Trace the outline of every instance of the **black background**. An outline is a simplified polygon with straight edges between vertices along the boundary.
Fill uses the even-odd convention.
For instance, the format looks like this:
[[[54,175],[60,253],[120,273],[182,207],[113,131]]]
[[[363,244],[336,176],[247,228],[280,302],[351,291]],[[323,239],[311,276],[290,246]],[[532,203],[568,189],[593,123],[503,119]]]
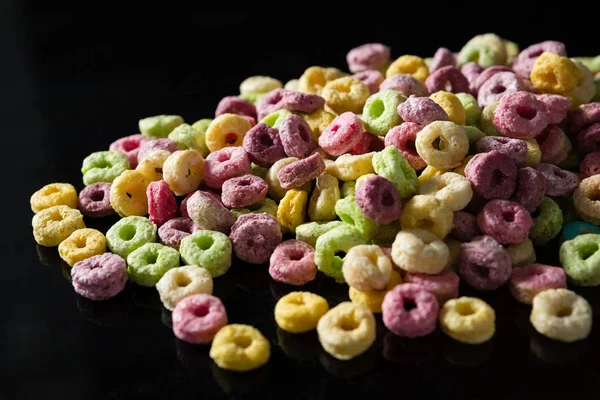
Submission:
[[[248,374],[233,374],[217,369],[207,356],[208,348],[188,346],[176,340],[168,326],[169,316],[162,308],[153,290],[130,286],[119,298],[98,305],[75,295],[54,250],[38,252],[31,233],[29,196],[42,185],[56,181],[72,182],[81,190],[80,162],[90,152],[106,149],[114,139],[137,132],[137,119],[156,114],[180,114],[189,122],[213,116],[217,102],[224,96],[238,93],[238,85],[245,77],[258,74],[271,75],[283,81],[298,77],[310,65],[345,67],[345,53],[354,46],[376,40],[391,45],[394,58],[405,53],[430,57],[440,45],[456,50],[473,35],[493,31],[524,46],[548,39],[564,41],[571,56],[600,54],[595,18],[598,10],[579,5],[574,18],[549,6],[532,13],[491,2],[486,11],[471,8],[449,11],[424,3],[417,12],[399,4],[398,10],[359,11],[335,16],[321,9],[295,3],[298,13],[274,7],[275,13],[191,13],[169,8],[127,15],[119,9],[78,14],[40,12],[38,3],[3,1],[0,6],[2,153],[4,161],[2,208],[3,214],[0,298],[5,306],[0,335],[0,396],[9,399],[44,398],[225,398],[232,397],[325,398],[358,394],[408,396],[472,398],[582,395],[595,389],[600,371],[600,335],[596,327],[589,339],[569,346],[552,342],[535,333],[528,322],[529,308],[512,301],[505,287],[493,293],[478,294],[465,289],[460,293],[480,295],[497,309],[497,333],[493,340],[482,346],[459,345],[438,333],[419,340],[398,339],[381,327],[376,343],[366,354],[350,362],[337,362],[321,350],[314,335],[292,336],[277,330],[271,313],[276,300],[287,289],[271,281],[264,267],[235,264],[226,276],[215,281],[215,293],[224,300],[231,321],[256,325],[271,341],[272,358],[266,367]],[[322,277],[308,288],[326,296],[332,305],[346,298],[346,289]],[[590,300],[597,313],[600,308],[599,295],[592,289],[576,289]],[[552,246],[541,258],[555,260],[557,248]],[[115,220],[101,221],[103,230]]]

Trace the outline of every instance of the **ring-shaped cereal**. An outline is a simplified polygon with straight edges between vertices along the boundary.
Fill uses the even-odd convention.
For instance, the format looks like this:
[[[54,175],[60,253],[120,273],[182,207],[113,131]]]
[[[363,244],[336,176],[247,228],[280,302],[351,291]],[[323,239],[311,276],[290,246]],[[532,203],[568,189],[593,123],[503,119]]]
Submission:
[[[73,208],[77,208],[78,200],[77,193],[73,185],[65,183],[53,183],[44,186],[33,194],[30,199],[31,210],[35,213],[47,208],[59,205],[64,205]]]
[[[270,256],[269,265],[269,275],[276,281],[296,286],[301,286],[315,279],[317,270],[314,260],[314,250],[310,244],[297,240],[288,240],[279,244]]]
[[[182,117],[178,115],[157,115],[138,120],[138,127],[141,133],[145,136],[152,138],[166,138],[172,130],[183,123],[185,122]]]
[[[460,342],[468,344],[479,344],[488,341],[495,334],[495,312],[489,305],[482,300],[470,297],[460,297],[460,298],[449,300],[441,307],[439,319],[441,329],[447,335]]]
[[[115,212],[110,203],[110,193],[111,183],[103,182],[98,182],[85,187],[79,194],[79,210],[86,216],[94,218],[108,216],[114,214]]]
[[[296,240],[304,242],[308,244],[315,248],[317,239],[321,236],[329,231],[334,229],[340,226],[344,226],[346,225],[343,221],[335,220],[334,221],[324,222],[314,222],[306,223],[299,225],[296,229]]]
[[[427,96],[428,92],[423,82],[408,74],[398,74],[384,80],[379,86],[380,92],[388,90],[393,90],[408,98],[411,95],[415,95],[420,97]]]
[[[532,85],[541,93],[552,93],[564,95],[576,88],[581,77],[581,73],[575,63],[568,58],[560,55],[545,51],[537,59],[531,71],[530,77]]]
[[[529,237],[536,246],[543,246],[547,244],[559,234],[562,228],[563,222],[563,212],[560,207],[555,201],[548,197],[544,197],[538,208],[538,216],[533,219],[533,223],[529,231]]]
[[[270,348],[269,341],[263,336],[259,330],[249,325],[237,324],[230,324],[220,329],[213,339],[209,355],[218,367],[228,370],[241,372],[256,369],[262,366],[268,362],[270,355]]]
[[[325,100],[327,106],[334,112],[338,114],[349,112],[360,113],[366,101],[370,94],[367,86],[360,81],[352,77],[348,76],[329,81],[322,91],[321,95]]]
[[[148,155],[142,160],[140,162],[136,168],[136,171],[140,172],[149,182],[159,181],[163,179],[163,168],[164,164],[167,159],[172,153],[168,151],[164,150],[158,150],[153,152]]]
[[[232,244],[229,238],[221,232],[205,230],[199,230],[187,236],[181,240],[179,250],[182,260],[189,265],[196,265],[205,269],[215,278],[226,273],[231,265]]]
[[[493,122],[498,131],[506,136],[519,139],[527,139],[532,138],[540,134],[548,126],[548,116],[545,104],[536,98],[536,96],[530,93],[522,91],[518,91],[507,95],[501,98],[498,106],[494,112],[494,118]]]
[[[447,269],[441,273],[436,275],[432,275],[416,273],[407,273],[405,276],[405,282],[416,284],[422,286],[437,297],[438,304],[442,305],[447,301],[453,298],[457,298],[459,293],[459,277],[454,271]]]
[[[132,252],[127,256],[128,272],[130,280],[142,286],[146,286],[150,287],[155,286],[165,273],[171,269],[179,266],[180,255],[178,251],[170,247],[155,243],[147,243]]]
[[[386,72],[386,78],[389,78],[395,75],[402,74],[408,74],[423,82],[429,75],[429,70],[423,59],[417,56],[411,55],[403,55],[391,63]]]
[[[299,79],[298,86],[298,91],[313,94],[321,94],[322,91],[326,84],[334,80],[346,76],[343,72],[336,68],[327,68],[316,66],[307,68]]]
[[[401,123],[402,119],[397,112],[399,105],[407,99],[395,90],[387,89],[371,95],[367,100],[362,111],[362,120],[367,131],[380,136],[385,136],[391,128]]]
[[[566,288],[567,284],[565,272],[562,268],[539,264],[530,264],[520,268],[513,269],[511,276],[509,288],[510,292],[517,301],[526,304],[532,304],[533,298],[542,291],[550,289],[562,288]]]
[[[126,170],[113,181],[110,191],[110,202],[113,208],[121,217],[132,216],[145,216],[148,212],[148,201],[146,193],[147,188],[150,183],[143,174],[136,170]]]
[[[336,254],[341,252],[344,253],[348,251],[356,245],[365,244],[366,241],[360,231],[354,227],[347,224],[342,224],[327,231],[317,238],[315,246],[315,255],[314,260],[318,270],[340,282],[344,282],[342,270],[343,262],[343,258]]]
[[[209,153],[207,146],[206,148],[205,137],[206,130],[212,119],[204,119],[199,121],[198,121],[191,126],[187,124],[183,124],[174,129],[170,134],[168,138],[177,144],[182,149],[191,149],[199,151],[203,157],[206,157]]]
[[[197,189],[204,176],[204,160],[200,152],[193,150],[179,150],[170,155],[165,162],[163,166],[163,178],[168,184],[172,191],[179,196],[185,195],[192,192]]]
[[[130,168],[129,160],[126,154],[116,151],[101,151],[90,154],[83,161],[81,171],[83,175],[83,181],[86,186],[98,182],[111,182],[124,171]]]
[[[209,294],[194,294],[182,299],[175,307],[172,314],[172,323],[175,336],[184,341],[192,344],[209,343],[218,331],[227,324],[228,320],[225,308],[220,299]]]
[[[335,307],[329,310],[318,322],[317,329],[319,340],[325,351],[334,357],[341,360],[349,360],[365,352],[374,342],[376,333],[375,328],[375,320],[372,312],[365,306],[349,302],[342,302]]]
[[[506,249],[509,255],[512,267],[514,272],[515,267],[520,267],[531,264],[535,263],[536,259],[536,254],[535,249],[531,240],[528,238],[523,241],[523,242],[515,244],[509,245]]]
[[[358,155],[345,154],[338,157],[335,161],[330,169],[332,175],[343,181],[353,181],[365,175],[375,172],[373,165],[373,159],[376,153],[374,152],[369,152],[369,153]]]
[[[533,221],[528,211],[521,204],[508,200],[496,199],[488,202],[479,213],[477,217],[478,221],[478,225],[484,235],[488,235],[503,245],[520,243],[527,239],[528,234],[533,224]]]
[[[240,84],[239,89],[241,94],[268,93],[269,91],[277,89],[283,87],[282,82],[274,78],[267,76],[252,76],[247,78]]]
[[[205,136],[206,145],[210,152],[216,151],[226,147],[235,146],[241,146],[246,132],[251,129],[251,125],[249,121],[243,117],[235,114],[224,114],[217,117],[212,121],[207,129]]]
[[[380,290],[361,291],[350,286],[348,293],[350,299],[353,303],[365,305],[367,307],[374,313],[382,313],[382,304],[386,294],[389,291],[398,285],[403,283],[400,273],[396,270],[392,270],[389,281],[384,289]]]
[[[297,291],[299,292],[292,292],[279,299],[275,306],[274,315],[278,327],[285,331],[293,333],[301,333],[316,329],[319,320],[329,309],[327,301],[322,297],[313,293]]]
[[[420,285],[410,283],[406,283],[397,286],[388,292],[385,296],[382,306],[383,321],[385,326],[393,333],[399,336],[412,338],[425,336],[433,332],[436,326],[439,306],[436,297],[424,287]]]
[[[444,203],[432,196],[428,195],[416,195],[404,205],[400,218],[400,222],[403,229],[423,229],[432,233],[442,240],[451,231],[453,224],[453,211]]]
[[[444,203],[453,211],[457,211],[461,210],[467,206],[473,197],[473,191],[471,187],[471,182],[465,177],[453,172],[447,172],[440,175],[433,177],[422,182],[419,187],[419,194],[431,195]]]
[[[312,194],[311,195],[308,207],[308,215],[311,221],[330,221],[336,218],[335,207],[336,202],[341,198],[338,179],[334,176],[327,173],[323,173],[316,178],[316,184]]]
[[[562,288],[546,290],[540,293],[533,298],[532,308],[530,320],[537,332],[552,339],[564,342],[572,342],[586,338],[590,333],[592,326],[592,310],[589,303],[584,298],[569,290]]]
[[[85,228],[82,214],[76,209],[71,208],[65,205],[57,205],[43,210],[34,215],[32,222],[33,232],[34,238],[38,244],[47,247],[51,247],[58,246],[62,241],[66,239],[75,231],[79,229]]]
[[[401,198],[405,199],[417,192],[419,184],[415,170],[410,165],[395,146],[387,146],[381,151],[376,153],[373,157],[372,163],[376,174],[390,180],[396,187]]]
[[[346,61],[350,71],[354,73],[366,70],[382,68],[385,64],[389,62],[390,54],[390,48],[380,43],[367,43],[354,48],[349,51],[346,56]]]
[[[439,91],[430,95],[429,98],[442,107],[448,116],[448,120],[458,125],[464,125],[466,116],[464,108],[461,102],[456,95],[452,93],[444,91]]]
[[[449,250],[447,245],[435,235],[430,232],[420,229],[404,229],[398,233],[392,245],[392,258],[395,264],[400,268],[405,271],[413,273],[438,274],[444,269],[448,262],[449,256]]]
[[[447,90],[452,93],[469,92],[469,82],[466,77],[462,74],[458,68],[448,65],[438,69],[429,75],[425,81],[425,84],[429,92],[432,93],[442,90]]]
[[[339,156],[349,151],[361,140],[363,131],[363,124],[359,118],[354,113],[346,112],[336,117],[328,127],[323,131],[319,137],[318,143],[323,149],[327,153],[334,156]]]
[[[106,233],[107,243],[110,250],[121,257],[125,258],[133,251],[145,244],[156,241],[157,229],[156,225],[151,222],[147,218],[139,216],[129,216],[121,219],[110,228]]]
[[[477,290],[495,290],[509,280],[512,268],[510,258],[506,249],[495,240],[489,236],[480,236],[467,243],[463,243],[460,248],[459,261],[459,272],[464,281]]]
[[[292,189],[287,191],[285,195],[280,201],[277,212],[277,219],[281,226],[282,232],[287,232],[294,233],[297,226],[301,225],[305,220],[308,195],[307,191]]]
[[[346,255],[343,262],[342,271],[345,280],[348,285],[362,291],[377,290],[381,290],[385,288],[390,279],[392,268],[392,264],[390,260],[377,245],[359,245],[351,248]]]
[[[322,132],[332,123],[336,116],[334,114],[327,111],[323,109],[319,109],[309,114],[301,113],[301,115],[307,122],[311,128],[312,132],[313,140],[317,143]]]
[[[89,228],[83,228],[75,231],[67,238],[59,244],[58,251],[61,258],[70,266],[72,266],[78,262],[96,255],[100,255],[106,253],[107,243],[106,237],[100,231]]]
[[[385,137],[385,146],[395,146],[400,152],[414,170],[421,170],[428,166],[427,164],[418,154],[415,147],[415,142],[418,133],[423,127],[415,123],[405,122],[400,125],[394,127],[389,130]]]
[[[596,286],[600,285],[600,252],[598,251],[600,244],[600,235],[591,233],[578,236],[571,240],[565,242],[561,245],[560,252],[560,261],[570,281],[580,286]]]
[[[194,265],[186,265],[168,270],[158,282],[156,287],[163,305],[168,310],[173,311],[178,303],[185,298],[197,294],[206,294],[211,295],[213,291],[213,280],[211,274],[207,269]]]

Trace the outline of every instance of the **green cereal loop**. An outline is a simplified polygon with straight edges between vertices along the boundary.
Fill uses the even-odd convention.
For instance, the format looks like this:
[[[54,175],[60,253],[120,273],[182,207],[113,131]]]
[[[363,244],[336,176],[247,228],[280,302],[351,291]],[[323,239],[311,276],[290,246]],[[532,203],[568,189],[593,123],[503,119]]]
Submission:
[[[231,211],[237,219],[239,216],[252,213],[256,214],[265,213],[277,217],[277,213],[278,207],[277,203],[273,200],[269,198],[266,198],[261,201],[257,203],[251,205],[245,208],[235,208],[231,209]]]
[[[287,116],[291,114],[291,112],[285,109],[281,109],[273,112],[264,117],[261,121],[259,122],[264,123],[272,128],[279,128],[280,125]]]
[[[337,201],[335,205],[335,211],[342,221],[358,230],[366,240],[370,240],[374,236],[380,226],[365,216],[357,203],[354,196],[348,196]]]
[[[232,256],[232,245],[228,236],[220,232],[205,230],[201,230],[193,233],[182,240],[180,246],[181,259],[188,265],[197,265],[205,269],[210,272],[213,278],[220,276],[226,273],[231,266]]]
[[[112,183],[114,179],[120,175],[124,171],[130,169],[130,164],[127,156],[125,153],[113,151],[99,151],[91,154],[83,160],[81,171],[83,175],[83,183],[87,186],[97,182],[107,182]]]
[[[498,107],[499,102],[495,102],[486,106],[483,110],[480,117],[478,124],[479,129],[484,132],[486,136],[502,136],[497,130],[493,124],[494,114],[495,109]]]
[[[596,286],[600,285],[600,252],[598,252],[600,241],[600,235],[596,234],[583,234],[563,243],[560,249],[560,261],[566,274],[571,281],[577,285],[582,286]]]
[[[364,106],[362,114],[362,120],[367,131],[375,135],[383,136],[393,127],[402,123],[402,119],[398,114],[397,109],[398,105],[405,101],[407,98],[396,91],[389,89],[372,95],[368,98]]]
[[[579,61],[580,62],[592,72],[592,74],[597,74],[595,73],[600,72],[600,56],[595,56],[597,57],[575,57],[574,59]]]
[[[139,129],[142,134],[151,138],[166,138],[173,129],[184,123],[183,117],[176,115],[160,115],[149,117],[139,120]]]
[[[415,170],[413,169],[395,146],[389,146],[377,153],[373,157],[373,166],[377,175],[381,176],[391,181],[397,188],[401,198],[407,198],[413,195],[417,192],[419,184]]]
[[[151,222],[148,218],[139,216],[130,216],[121,219],[106,231],[106,236],[108,247],[112,252],[126,259],[129,254],[147,243],[156,242],[157,236],[157,228],[155,224]]]
[[[268,168],[265,168],[253,163],[251,165],[251,174],[263,178],[261,179],[266,179],[267,174],[268,172]]]
[[[200,138],[198,139],[198,143],[200,147],[198,150],[202,155],[203,157],[207,157],[210,151],[206,145],[205,140],[206,132],[209,126],[213,119],[201,119],[192,124],[192,128],[194,128],[200,134]]]
[[[298,226],[295,231],[296,235],[296,240],[305,242],[309,244],[315,248],[317,239],[321,236],[327,232],[332,230],[340,226],[344,226],[346,224],[341,221],[330,221],[328,222],[315,222],[305,223]]]
[[[343,259],[339,257],[336,253],[341,252],[345,253],[355,246],[366,243],[361,232],[346,223],[327,232],[318,238],[316,242],[314,260],[318,270],[322,272],[326,275],[333,278],[339,283],[345,282],[342,272]]]
[[[476,125],[479,120],[482,111],[478,105],[476,98],[470,94],[466,93],[458,93],[454,95],[460,100],[465,112],[465,125],[469,125],[472,126]]]
[[[538,209],[539,215],[533,219],[533,224],[529,232],[529,237],[536,246],[544,246],[559,234],[562,228],[563,222],[563,214],[557,203],[548,197],[544,197]]]
[[[476,144],[478,140],[486,136],[484,132],[474,126],[462,125],[461,126],[464,130],[468,140],[469,144],[469,154],[476,154]]]
[[[254,93],[250,92],[252,93],[239,94],[238,97],[251,103],[255,105],[259,102],[258,101],[267,93]]]
[[[401,229],[401,226],[399,220],[395,220],[385,225],[379,225],[377,231],[371,240],[371,243],[376,244],[392,244],[394,241],[397,234]]]
[[[179,261],[180,257],[178,251],[170,247],[156,243],[148,243],[129,254],[127,257],[129,279],[133,282],[143,286],[151,287],[155,285],[169,269],[179,267]]]
[[[350,196],[354,196],[356,187],[356,181],[347,181],[342,184],[342,186],[340,192],[340,194],[342,198]]]
[[[194,127],[187,124],[181,124],[172,131],[168,136],[169,139],[177,143],[177,144],[182,150],[189,149],[198,150],[205,158],[210,153],[205,143],[205,130],[203,131],[196,130]]]
[[[458,66],[474,61],[482,67],[487,68],[494,65],[499,65],[503,63],[499,54],[497,54],[491,46],[481,43],[467,43],[460,51],[457,57],[457,62]]]

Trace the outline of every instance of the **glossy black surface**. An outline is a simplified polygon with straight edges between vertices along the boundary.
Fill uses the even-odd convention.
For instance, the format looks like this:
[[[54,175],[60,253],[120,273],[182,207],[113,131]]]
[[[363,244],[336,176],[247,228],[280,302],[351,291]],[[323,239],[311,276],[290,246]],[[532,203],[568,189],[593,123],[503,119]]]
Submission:
[[[407,15],[372,18],[372,24],[361,26],[353,19],[331,20],[300,16],[275,23],[264,15],[203,13],[195,15],[168,9],[151,15],[111,16],[37,13],[35,4],[15,4],[2,2],[0,30],[3,53],[1,83],[4,172],[3,176],[2,285],[0,296],[4,309],[0,334],[0,398],[15,399],[45,398],[72,399],[99,398],[239,398],[261,396],[268,398],[333,398],[358,395],[379,396],[393,392],[397,398],[418,392],[420,397],[478,398],[539,396],[580,398],[596,389],[600,370],[599,289],[576,289],[590,300],[596,312],[593,334],[583,342],[567,345],[549,341],[533,331],[528,321],[529,308],[512,300],[505,287],[493,293],[477,293],[462,287],[460,293],[480,296],[496,308],[497,333],[491,341],[479,346],[461,345],[439,333],[417,340],[400,339],[386,331],[379,317],[376,343],[367,353],[349,362],[337,361],[322,351],[314,334],[293,335],[277,330],[272,312],[276,299],[291,289],[270,280],[265,267],[235,264],[229,273],[215,281],[215,294],[223,299],[231,321],[255,325],[270,339],[272,356],[267,366],[246,375],[218,370],[208,357],[208,347],[187,345],[173,338],[169,317],[153,290],[129,285],[124,293],[107,302],[95,303],[75,295],[69,281],[69,270],[57,256],[56,250],[37,247],[31,234],[29,196],[42,185],[55,181],[73,182],[81,190],[80,162],[90,152],[105,149],[114,139],[137,132],[138,118],[161,113],[181,114],[190,121],[212,116],[220,97],[237,93],[237,86],[247,75],[266,74],[285,80],[297,77],[310,65],[331,65],[344,68],[344,53],[353,46],[374,40],[392,45],[394,57],[405,53],[431,55],[440,44],[456,50],[475,33],[493,31],[526,45],[550,38],[564,41],[571,55],[592,55],[600,53],[598,44],[575,35],[592,38],[594,26],[574,20],[556,27],[553,13],[520,14],[518,22],[474,18],[462,23],[461,15],[449,16],[445,26]],[[325,295],[332,305],[347,299],[347,288],[321,276],[305,289]],[[555,263],[557,247],[553,245],[539,258]],[[114,220],[89,222],[104,231]]]

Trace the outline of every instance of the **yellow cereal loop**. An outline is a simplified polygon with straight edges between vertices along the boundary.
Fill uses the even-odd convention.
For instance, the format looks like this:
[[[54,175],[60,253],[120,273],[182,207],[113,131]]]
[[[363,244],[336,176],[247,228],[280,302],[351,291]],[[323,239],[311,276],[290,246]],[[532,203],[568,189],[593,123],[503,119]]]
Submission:
[[[466,176],[464,171],[466,166],[470,160],[475,156],[472,155],[470,155],[465,157],[459,166],[455,168],[452,172],[453,172],[462,176]]]
[[[541,162],[542,153],[540,147],[535,139],[522,139],[526,144],[528,148],[525,163],[525,165],[529,167],[534,167]]]
[[[385,289],[391,276],[392,268],[392,261],[386,256],[378,245],[358,245],[351,248],[347,253],[343,260],[342,272],[345,280],[348,285],[362,291],[375,290],[381,290]]]
[[[307,192],[302,190],[292,189],[288,191],[280,202],[277,212],[277,218],[281,226],[283,232],[289,232],[294,233],[297,226],[301,225],[305,220],[306,208],[308,196]]]
[[[301,77],[299,78],[298,89],[301,92],[320,95],[326,84],[334,80],[345,76],[346,74],[336,68],[326,68],[318,66],[312,66],[305,70]]]
[[[445,238],[453,227],[453,211],[444,203],[432,196],[426,195],[416,195],[405,204],[400,217],[400,222],[403,229],[423,229],[431,232],[441,239]]]
[[[164,163],[163,168],[163,178],[168,184],[170,188],[176,195],[181,196],[192,192],[196,190],[200,184],[204,176],[204,159],[198,150],[179,150],[170,155]]]
[[[447,170],[439,169],[436,168],[428,165],[426,168],[421,171],[421,173],[418,178],[419,183],[422,183],[427,180],[435,176],[438,176],[446,172],[448,172]]]
[[[47,208],[35,214],[32,220],[33,234],[37,243],[46,247],[51,247],[58,246],[61,242],[67,238],[75,231],[79,229],[85,228],[82,215],[79,210],[63,205],[59,205]]]
[[[248,325],[238,324],[230,324],[220,329],[213,339],[209,355],[218,367],[228,370],[241,372],[255,369],[260,367],[268,362],[270,355],[270,346],[268,340],[262,335],[260,331],[253,327]]]
[[[136,170],[142,174],[150,182],[163,180],[163,167],[166,160],[171,154],[169,151],[163,150],[159,150],[151,153],[147,156],[140,162],[136,168]]]
[[[532,241],[527,237],[523,242],[509,245],[506,249],[510,257],[511,263],[513,267],[521,267],[530,264],[535,263],[536,259],[536,255],[534,246]]]
[[[145,216],[148,212],[148,202],[146,194],[146,190],[150,182],[146,178],[142,173],[136,170],[126,170],[113,181],[110,191],[110,202],[112,207],[121,217],[132,216]]]
[[[381,306],[384,298],[387,292],[403,282],[401,276],[397,271],[393,270],[385,290],[377,290],[361,291],[351,287],[349,289],[349,297],[352,302],[357,304],[361,304],[369,308],[374,313],[381,313],[382,311]]]
[[[530,74],[530,78],[533,85],[539,92],[544,93],[565,94],[576,88],[582,77],[580,71],[575,63],[568,58],[554,53],[544,52],[537,59]]]
[[[433,275],[441,273],[448,263],[449,257],[449,250],[447,245],[432,233],[421,229],[405,229],[398,233],[392,245],[391,253],[394,263],[400,268],[405,271],[413,273],[421,273]]]
[[[374,152],[358,155],[344,154],[337,158],[334,163],[330,173],[331,173],[339,179],[343,181],[350,181],[355,180],[366,174],[370,174],[375,172],[372,161],[375,154]]]
[[[340,199],[340,195],[339,182],[337,178],[325,172],[320,175],[316,180],[316,186],[311,195],[308,207],[308,215],[311,221],[331,221],[336,218],[335,207],[336,202]]]
[[[451,169],[459,166],[469,150],[469,144],[468,139],[464,130],[461,126],[448,121],[434,121],[423,128],[418,134],[415,142],[417,153],[427,164],[439,169]]]
[[[335,307],[329,310],[319,321],[317,327],[317,331],[320,343],[325,351],[334,357],[341,360],[349,360],[365,352],[374,342],[376,333],[375,328],[375,320],[373,314],[366,306],[350,302],[342,302]]]
[[[316,143],[318,143],[318,140],[321,134],[332,122],[335,118],[334,114],[323,109],[318,110],[309,114],[304,113],[300,115],[306,120],[310,127],[312,131],[312,136]]]
[[[453,211],[457,211],[461,210],[467,206],[473,197],[473,192],[470,181],[465,177],[453,172],[448,172],[431,178],[421,183],[419,187],[419,194],[431,195],[447,205]]]
[[[417,56],[411,55],[403,55],[390,64],[386,71],[386,78],[396,75],[403,74],[408,74],[421,81],[424,81],[429,75],[429,70],[423,59]]]
[[[240,94],[244,95],[251,94],[263,94],[282,87],[282,82],[274,78],[267,76],[252,76],[247,78],[241,83],[239,88]]]
[[[36,213],[48,208],[59,205],[64,205],[73,208],[77,208],[78,202],[77,193],[73,185],[65,183],[53,183],[44,186],[33,194],[30,199],[31,210]]]
[[[444,109],[448,115],[450,121],[458,125],[464,125],[465,123],[466,116],[464,108],[458,97],[452,93],[444,91],[439,91],[432,94],[428,97]]]
[[[205,139],[207,148],[212,152],[219,150],[226,147],[235,146],[241,146],[245,134],[251,127],[250,122],[246,119],[239,115],[226,113],[215,118],[210,124],[207,129]]]
[[[277,303],[274,311],[276,323],[282,330],[293,333],[301,333],[316,329],[319,320],[329,309],[327,301],[322,297],[313,293],[297,291],[298,292],[292,292],[282,297]]]
[[[495,312],[487,303],[479,299],[470,297],[460,297],[460,298],[448,300],[441,309],[439,319],[441,328],[444,333],[457,341],[468,344],[479,344],[487,341],[495,334]]]
[[[59,244],[58,251],[61,258],[70,266],[72,266],[76,263],[96,255],[100,255],[105,253],[107,248],[107,241],[105,236],[100,231],[89,228],[83,228],[75,231],[66,239]]]
[[[325,100],[327,106],[337,114],[341,114],[345,112],[361,113],[365,103],[370,94],[368,87],[362,82],[354,78],[348,76],[336,79],[326,84],[322,91],[321,95]]]

